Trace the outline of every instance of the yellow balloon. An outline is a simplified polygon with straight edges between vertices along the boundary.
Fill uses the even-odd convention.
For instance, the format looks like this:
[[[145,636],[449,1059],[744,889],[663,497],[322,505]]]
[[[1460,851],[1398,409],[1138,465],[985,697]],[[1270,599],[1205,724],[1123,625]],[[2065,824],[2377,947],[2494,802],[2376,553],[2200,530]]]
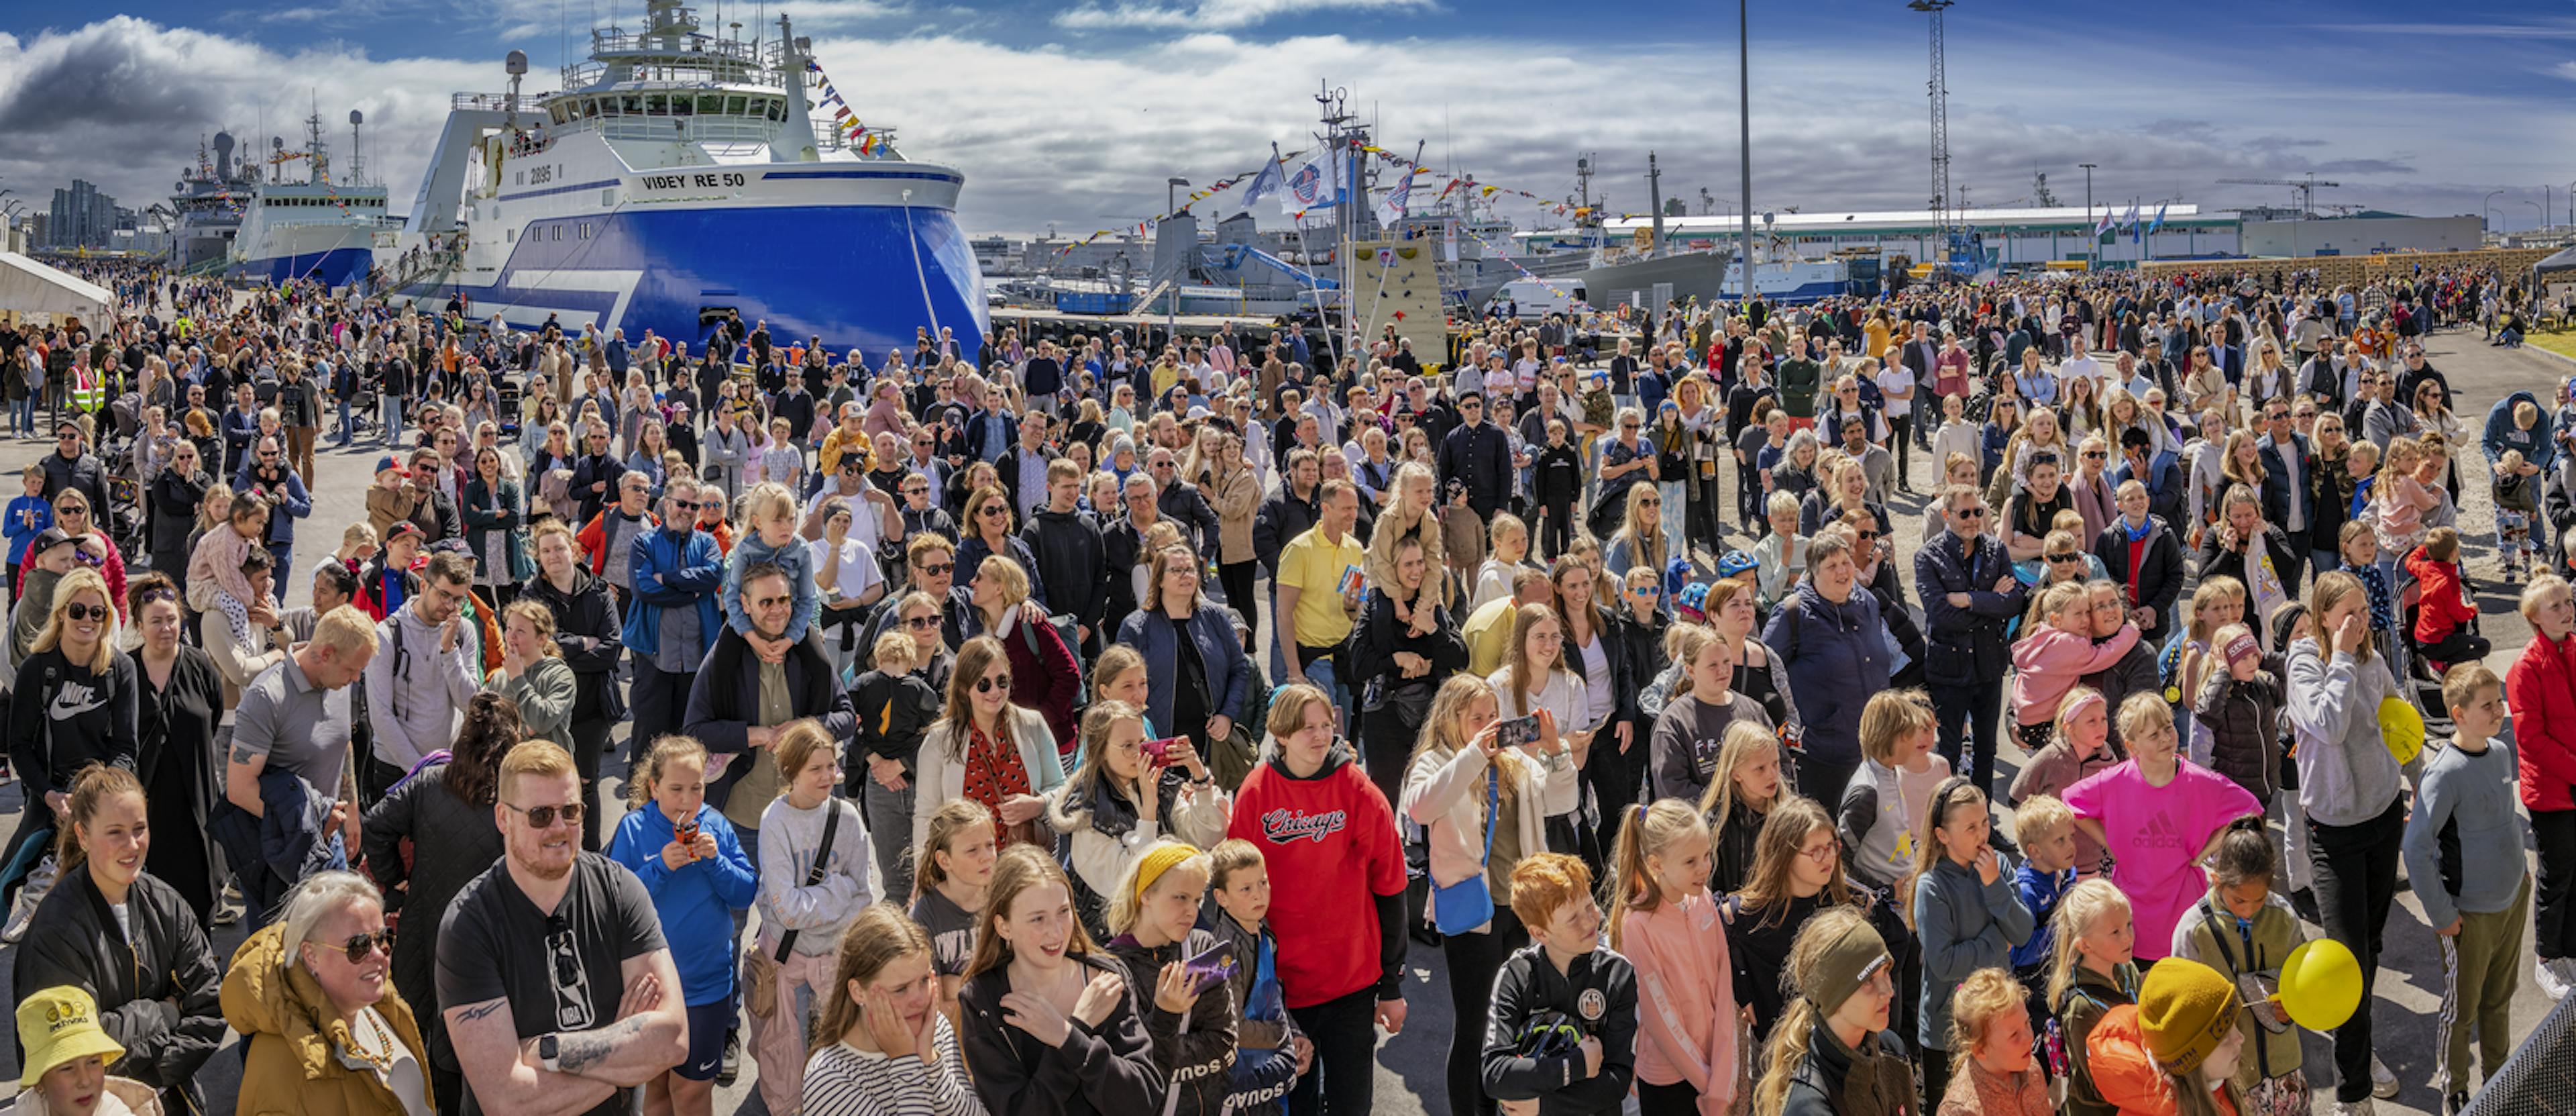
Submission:
[[[2321,1032],[2330,1031],[2346,1022],[2360,1005],[2363,983],[2357,959],[2347,946],[2333,939],[2319,938],[2296,947],[2282,965],[2278,1002],[2293,1021],[2308,1029]]]
[[[2398,763],[2403,764],[2410,762],[2422,751],[2426,738],[2426,729],[2420,713],[2408,702],[2396,697],[2383,698],[2377,711],[2377,719],[2385,743]]]

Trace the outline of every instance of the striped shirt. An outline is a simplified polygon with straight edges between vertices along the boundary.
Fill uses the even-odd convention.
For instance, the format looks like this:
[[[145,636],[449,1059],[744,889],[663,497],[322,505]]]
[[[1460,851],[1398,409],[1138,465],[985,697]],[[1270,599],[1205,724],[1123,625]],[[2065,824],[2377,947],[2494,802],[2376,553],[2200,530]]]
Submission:
[[[935,1017],[936,1066],[926,1066],[910,1052],[898,1057],[858,1050],[844,1040],[825,1045],[811,1056],[805,1069],[803,1111],[808,1116],[984,1116],[986,1109],[968,1083],[968,1074],[951,1025],[943,1014]]]

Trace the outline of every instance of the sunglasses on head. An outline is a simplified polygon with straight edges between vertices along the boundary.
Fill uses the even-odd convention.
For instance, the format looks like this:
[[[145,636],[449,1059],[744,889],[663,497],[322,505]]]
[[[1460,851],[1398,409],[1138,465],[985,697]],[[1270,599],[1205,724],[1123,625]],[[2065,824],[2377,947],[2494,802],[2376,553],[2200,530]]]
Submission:
[[[998,687],[1007,693],[1013,680],[1008,673],[998,675],[989,675],[977,681],[975,687],[977,694],[988,693]]]
[[[578,824],[585,815],[585,805],[579,802],[523,808],[504,802],[504,806],[525,816],[530,827],[541,830],[552,828],[559,820],[565,824]]]

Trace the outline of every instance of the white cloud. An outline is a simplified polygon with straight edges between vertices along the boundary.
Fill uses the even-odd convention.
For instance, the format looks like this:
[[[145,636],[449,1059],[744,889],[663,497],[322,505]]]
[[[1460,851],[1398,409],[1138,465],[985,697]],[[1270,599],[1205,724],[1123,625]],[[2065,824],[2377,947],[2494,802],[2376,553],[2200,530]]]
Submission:
[[[1162,210],[1166,175],[1204,182],[1253,167],[1274,141],[1289,150],[1310,143],[1318,78],[1350,87],[1354,112],[1376,121],[1381,144],[1405,152],[1427,138],[1425,161],[1547,196],[1571,194],[1576,154],[1593,153],[1612,212],[1646,210],[1645,153],[1658,153],[1666,197],[1734,199],[1738,177],[1732,51],[1471,38],[1371,40],[1325,35],[1272,39],[1205,31],[1107,50],[1006,46],[964,31],[888,34],[816,28],[817,55],[866,122],[899,127],[907,154],[965,172],[960,221],[972,232],[1086,232],[1135,222]],[[2576,113],[2551,101],[2474,97],[2433,86],[2389,87],[2363,72],[2344,84],[2286,81],[2275,71],[2232,71],[2187,57],[2156,59],[2154,91],[2143,94],[2133,67],[2028,67],[2012,56],[1952,54],[1953,182],[1968,184],[1973,204],[2004,204],[2029,193],[2034,162],[2062,200],[2084,196],[2079,162],[2096,162],[2096,200],[2171,197],[2208,204],[2280,203],[2279,190],[2214,185],[2222,177],[2290,177],[2327,164],[2344,187],[2318,199],[2429,213],[2470,212],[2495,184],[2550,180],[2550,149],[2528,137],[2576,132]],[[395,209],[407,210],[454,91],[500,89],[499,43],[477,60],[378,58],[344,45],[281,52],[241,38],[120,18],[25,39],[0,39],[0,176],[30,199],[79,175],[137,208],[164,194],[202,136],[230,126],[250,149],[293,130],[315,88],[326,122],[365,110],[369,171],[391,183]],[[1919,39],[1758,46],[1754,59],[1755,204],[1762,209],[1904,209],[1925,206],[1928,178]],[[818,12],[788,8],[802,27],[905,1],[857,0]]]
[[[1084,30],[1121,29],[1224,31],[1246,28],[1280,17],[1326,11],[1425,12],[1437,9],[1436,0],[1191,0],[1178,4],[1122,2],[1108,8],[1093,2],[1058,13],[1053,22],[1059,26]]]
[[[2576,60],[2561,62],[2549,71],[2559,77],[2576,81]]]

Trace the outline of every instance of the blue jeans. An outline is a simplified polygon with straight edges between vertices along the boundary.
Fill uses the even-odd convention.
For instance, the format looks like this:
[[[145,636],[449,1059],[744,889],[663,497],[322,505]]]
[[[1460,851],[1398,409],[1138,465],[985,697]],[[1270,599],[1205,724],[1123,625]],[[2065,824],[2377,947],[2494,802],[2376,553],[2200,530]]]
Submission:
[[[382,397],[380,416],[383,424],[379,444],[390,446],[396,444],[403,426],[402,412],[405,401],[397,395],[387,394]]]
[[[272,595],[278,608],[283,609],[283,596],[294,570],[293,559],[294,544],[290,541],[283,543],[268,543],[265,548],[274,562]]]
[[[36,414],[37,399],[33,393],[14,402],[11,413],[12,434],[34,434],[38,430]]]
[[[358,411],[352,401],[342,401],[339,410],[339,432],[333,444],[345,446],[353,442],[357,428]]]
[[[1334,662],[1320,658],[1306,668],[1306,678],[1330,699],[1340,719],[1341,734],[1347,737],[1356,724],[1350,689],[1338,681]]]

